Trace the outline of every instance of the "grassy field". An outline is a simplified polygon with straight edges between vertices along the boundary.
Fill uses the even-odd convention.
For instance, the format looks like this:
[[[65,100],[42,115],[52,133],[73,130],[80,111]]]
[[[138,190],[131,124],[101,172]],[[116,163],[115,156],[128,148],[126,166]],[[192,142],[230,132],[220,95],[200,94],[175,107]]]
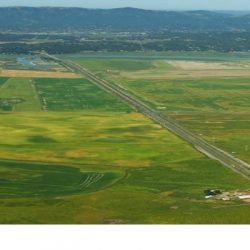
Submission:
[[[171,112],[227,112],[233,113],[240,112],[249,112],[250,100],[249,96],[250,94],[250,78],[222,79],[214,79],[186,80],[142,80],[113,79],[113,81],[123,86],[131,91],[140,95],[150,102],[155,108],[160,107],[164,107],[166,111]]]
[[[170,133],[162,129],[141,115],[134,113],[129,114],[108,112],[86,112],[10,113],[1,114],[1,132],[4,136],[0,148],[0,170],[1,174],[0,223],[142,223],[249,223],[249,204],[241,201],[214,201],[205,199],[203,191],[210,188],[219,188],[225,190],[248,190],[250,186],[248,181],[217,163],[204,157],[190,146]],[[86,185],[86,179],[92,177],[95,181],[90,186]]]
[[[115,71],[124,70],[133,71],[138,70],[149,69],[154,68],[150,61],[142,60],[132,60],[126,59],[122,60],[118,59],[90,59],[92,58],[83,60],[78,58],[74,59],[74,61],[79,64],[85,67],[86,67],[92,71],[101,71],[106,70],[104,71],[111,70]]]
[[[206,51],[149,51],[135,51],[131,52],[123,51],[121,52],[83,52],[79,54],[73,54],[61,55],[62,58],[80,59],[89,58],[104,59],[102,58],[115,59],[157,59],[164,60],[169,59],[173,60],[210,61],[214,62],[215,61],[219,62],[223,61],[231,61],[250,60],[250,56],[249,52],[228,52]]]
[[[86,59],[80,58],[69,58],[71,59],[75,62],[82,66],[87,68],[92,71],[98,73],[106,72],[115,74],[120,72],[121,71],[125,71],[132,72],[146,70],[153,70],[157,69],[166,70],[174,69],[174,66],[171,65],[166,62],[159,60],[134,59],[123,59],[105,58],[101,59],[91,58],[84,58]]]
[[[2,100],[0,103],[0,109],[6,110],[7,109],[17,111],[37,111],[41,110],[40,103],[40,102],[36,93],[35,87],[32,79],[30,78],[10,78],[1,86],[0,91],[0,99]],[[4,81],[7,78],[3,78]]]
[[[70,195],[79,193],[92,192],[99,190],[111,185],[121,176],[116,172],[85,172],[80,169],[62,165],[44,164],[25,162],[1,161],[0,164],[1,181],[0,194],[0,198],[41,197],[53,197],[61,195]]]
[[[84,111],[82,112],[55,112],[25,113],[1,114],[0,131],[2,135],[2,142],[0,145],[0,159],[28,160],[46,162],[86,164],[91,168],[105,169],[106,165],[112,168],[127,168],[146,167],[155,165],[160,166],[164,166],[165,162],[173,162],[183,160],[188,160],[202,156],[194,150],[187,144],[173,135],[139,114],[135,113],[124,113],[95,111]]]
[[[209,141],[213,144],[223,149],[241,159],[247,161],[245,162],[250,162],[250,156],[249,152],[250,148],[250,128],[249,124],[250,120],[250,113],[242,113],[237,113],[195,113],[187,114],[189,113],[170,114],[171,117],[175,119],[181,124],[198,135]]]
[[[0,87],[9,79],[7,78],[1,77],[0,80]]]
[[[1,135],[0,152],[0,223],[5,224],[29,223],[34,224],[72,223],[83,224],[124,224],[149,223],[154,224],[199,223],[214,224],[218,223],[241,224],[250,224],[250,202],[235,200],[228,201],[205,199],[203,190],[218,189],[229,191],[242,190],[250,190],[250,182],[213,160],[208,159],[182,140],[145,117],[111,95],[99,89],[83,78],[70,79],[58,78],[0,78],[0,100],[11,104],[11,110],[2,109],[0,113],[0,131]],[[229,79],[214,81],[207,79],[175,80],[129,79],[120,73],[131,75],[146,71],[159,72],[181,71],[180,65],[160,60],[122,59],[83,59],[76,56],[75,61],[99,74],[112,82],[116,82],[134,93],[161,112],[167,113],[192,130],[203,135],[231,151],[244,144],[244,150],[238,152],[242,158],[247,159],[249,122],[247,117],[248,97],[248,79]],[[226,64],[220,67],[240,67]],[[218,131],[216,138],[212,137],[213,131]]]
[[[150,104],[161,112],[173,118],[185,127],[206,139],[217,146],[231,153],[233,153],[240,158],[250,162],[249,147],[250,149],[250,129],[249,125],[250,115],[249,111],[250,103],[250,79],[246,78],[238,78],[234,79],[220,79],[208,80],[204,79],[200,80],[175,80],[171,81],[167,80],[141,80],[135,81],[120,80],[119,84],[125,87]]]
[[[101,72],[98,66],[99,73],[112,83],[122,86],[135,95],[140,98],[159,111],[177,120],[180,124],[214,144],[244,160],[250,162],[249,150],[250,144],[250,129],[248,125],[250,118],[249,108],[250,106],[250,95],[249,60],[242,61],[238,60],[230,61],[186,61],[180,60],[176,61],[161,61],[173,67],[163,70],[159,67],[141,70],[129,71],[125,68],[115,73],[111,71],[106,72],[104,67]],[[81,58],[81,64],[88,67],[88,59]],[[151,64],[157,65],[152,59]]]
[[[87,80],[82,78],[76,79],[68,79],[58,78],[56,79],[44,78],[34,80],[37,91],[44,110],[55,111],[67,111],[89,109],[95,110],[96,109],[114,111],[131,111],[132,109],[112,95],[103,91],[91,83]]]

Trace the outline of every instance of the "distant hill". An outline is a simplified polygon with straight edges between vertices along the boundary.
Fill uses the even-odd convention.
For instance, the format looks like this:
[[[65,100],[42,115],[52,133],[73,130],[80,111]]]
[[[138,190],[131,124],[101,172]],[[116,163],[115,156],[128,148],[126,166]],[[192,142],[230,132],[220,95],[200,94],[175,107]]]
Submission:
[[[196,32],[203,31],[250,31],[250,15],[235,15],[230,13],[226,13],[203,11],[176,12],[172,11],[155,11],[130,8],[110,9],[106,10],[102,9],[65,8],[42,8],[20,7],[10,7],[8,8],[0,8],[0,32],[62,32],[70,32],[74,31],[79,32],[95,30],[108,31],[131,32],[135,31],[138,32],[158,30],[171,31],[192,31]]]

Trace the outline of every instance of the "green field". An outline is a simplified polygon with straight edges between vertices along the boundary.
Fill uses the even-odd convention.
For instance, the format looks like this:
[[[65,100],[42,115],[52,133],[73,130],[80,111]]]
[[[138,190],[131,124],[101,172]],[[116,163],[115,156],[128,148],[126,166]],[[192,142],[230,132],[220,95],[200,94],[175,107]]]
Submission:
[[[186,113],[172,114],[170,116],[175,119],[181,124],[190,130],[194,132],[213,144],[223,149],[241,159],[247,161],[245,162],[250,162],[250,156],[249,152],[250,148],[250,113],[241,113],[210,113],[205,114],[199,113],[190,114]]]
[[[166,163],[164,167],[156,167],[127,169],[123,176],[112,172],[106,173],[106,178],[95,183],[87,189],[80,186],[80,176],[86,178],[84,174],[80,175],[79,171],[63,166],[41,166],[25,164],[25,170],[19,164],[15,164],[15,169],[11,171],[6,167],[6,163],[1,163],[1,172],[4,172],[4,178],[11,179],[12,185],[2,181],[2,197],[7,189],[9,197],[0,198],[1,223],[84,223],[113,224],[128,223],[132,224],[139,223],[157,223],[161,224],[174,223],[240,223],[244,224],[249,223],[249,205],[239,201],[211,201],[204,199],[203,190],[209,188],[221,188],[226,190],[249,189],[249,182],[238,176],[229,170],[214,162],[203,158],[195,160]],[[32,167],[32,172],[27,171],[28,166]],[[17,180],[14,176],[22,174]],[[23,180],[27,175],[29,179]],[[10,197],[9,192],[15,197]]]
[[[164,62],[165,61],[157,60],[135,59],[121,59],[105,58],[101,59],[91,58],[69,58],[71,59],[75,62],[82,66],[87,68],[92,71],[98,73],[110,73],[115,74],[120,72],[118,71],[127,71],[131,72],[143,70],[158,69],[165,69],[163,70],[173,69],[174,67],[169,64]]]
[[[8,79],[9,78],[2,77],[0,79],[0,88]]]
[[[225,190],[248,190],[250,186],[249,181],[231,171],[217,163],[204,157],[190,146],[170,133],[162,129],[141,115],[134,113],[120,113],[116,115],[112,112],[86,112],[10,113],[1,113],[1,132],[5,131],[0,150],[0,158],[5,159],[0,161],[1,182],[0,215],[0,223],[177,223],[249,223],[249,208],[246,203],[239,201],[213,201],[204,199],[203,191],[209,188],[219,188]],[[89,176],[98,180],[89,186],[81,186]]]
[[[196,223],[217,224],[250,224],[249,202],[237,200],[224,201],[204,198],[204,189],[219,189],[227,191],[250,191],[250,182],[217,162],[209,159],[197,151],[190,145],[137,112],[111,94],[101,90],[84,78],[71,79],[31,78],[0,78],[0,99],[4,105],[0,107],[0,131],[1,135],[0,152],[0,224],[70,224],[74,223],[79,224],[174,224],[179,223],[192,224]],[[213,81],[209,79],[170,80],[128,79],[119,74],[124,71],[132,75],[142,71],[171,72],[178,69],[170,63],[158,60],[124,59],[83,59],[76,56],[75,61],[112,82],[123,86],[163,113],[171,116],[190,129],[232,152],[237,145],[237,153],[243,159],[248,160],[249,124],[248,107],[248,79],[228,79]],[[238,150],[244,142],[244,149]]]
[[[120,176],[115,172],[83,172],[80,168],[76,168],[67,166],[26,162],[21,162],[1,161],[0,164],[1,181],[0,194],[0,198],[41,197],[53,197],[61,195],[68,195],[89,192],[93,192],[104,188],[114,183]]]
[[[159,67],[153,70],[134,70],[133,72],[123,73],[128,72],[126,68],[117,72],[106,72],[104,67],[101,72],[98,65],[98,69],[106,79],[112,83],[120,85],[133,94],[162,113],[171,117],[185,127],[217,146],[250,163],[249,147],[250,149],[250,130],[249,125],[250,115],[249,111],[250,103],[250,77],[246,77],[245,73],[249,72],[249,61],[223,61],[219,63],[217,61],[201,62],[203,67],[199,68],[199,63],[195,62],[193,67],[185,69],[186,64],[188,67],[193,61],[184,61],[173,61],[184,67],[184,69],[176,68],[177,69],[170,68],[163,70]],[[232,77],[228,77],[228,73],[236,71],[243,76]],[[88,59],[82,58],[76,60],[81,60],[81,64],[88,68]],[[185,75],[189,75],[191,71],[192,76],[185,80]],[[175,74],[178,77],[182,76],[183,79],[174,79]],[[213,73],[214,71],[214,76],[210,75],[206,75],[206,72]],[[170,74],[172,79],[168,79],[167,71]],[[133,79],[133,75],[138,75],[137,79]],[[151,64],[157,65],[152,59]],[[99,59],[91,59],[97,61]],[[214,62],[216,66],[212,66]]]
[[[166,59],[168,58],[172,60],[183,60],[181,59],[190,60],[200,60],[205,61],[203,60],[212,61],[229,61],[250,60],[249,52],[229,52],[207,51],[136,51],[130,52],[126,51],[118,52],[107,52],[101,51],[103,52],[83,52],[79,54],[64,55],[60,56],[64,58],[83,60],[83,59],[90,59],[97,60],[105,58],[110,59],[127,59],[125,60],[134,59],[150,59],[155,58]]]
[[[37,91],[44,110],[53,111],[62,111],[85,110],[95,110],[95,109],[111,111],[131,111],[132,109],[112,95],[101,90],[87,80],[82,78],[76,79],[57,79],[42,78],[34,80]]]
[[[32,79],[28,78],[11,78],[4,82],[0,89],[0,109],[4,110],[25,111],[41,111],[40,102],[37,95],[34,84]],[[4,78],[1,80],[3,81],[6,79]]]
[[[0,125],[0,129],[2,141],[0,145],[0,159],[28,160],[46,162],[85,164],[89,165],[89,168],[105,169],[107,165],[113,168],[118,169],[154,166],[164,166],[165,162],[173,162],[183,160],[188,160],[202,157],[199,153],[194,150],[186,143],[139,114],[135,113],[126,113],[91,111],[86,111],[82,112],[54,112],[24,113],[24,112],[9,114],[4,113],[0,114],[1,121]]]
[[[246,78],[239,78],[235,79],[212,79],[190,80],[134,80],[118,79],[118,83],[133,92],[137,93],[150,102],[155,108],[160,107],[164,107],[167,112],[228,112],[232,113],[241,112],[249,112],[250,100],[250,79]]]
[[[250,79],[246,78],[238,78],[236,79],[190,80],[179,80],[173,81],[155,80],[119,81],[119,84],[125,87],[161,112],[177,120],[180,124],[204,138],[219,147],[231,153],[250,163],[249,147],[250,149],[250,129],[249,125],[250,117],[249,109],[250,105]]]

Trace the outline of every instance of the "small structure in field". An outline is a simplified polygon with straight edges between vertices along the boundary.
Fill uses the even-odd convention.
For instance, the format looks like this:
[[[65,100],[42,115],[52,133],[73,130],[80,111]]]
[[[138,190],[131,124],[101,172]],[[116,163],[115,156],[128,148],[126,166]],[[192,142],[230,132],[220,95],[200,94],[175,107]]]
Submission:
[[[218,189],[207,189],[209,190],[204,190],[205,197],[206,199],[214,197],[220,194],[222,194],[222,191]]]
[[[226,191],[216,190],[210,189],[212,190],[205,190],[204,192],[206,200],[207,199],[211,199],[227,201],[234,200],[242,200],[248,202],[250,202],[250,191],[237,191],[239,190],[231,191]]]
[[[240,195],[237,197],[241,200],[248,199],[250,199],[250,194],[246,194],[244,195]]]

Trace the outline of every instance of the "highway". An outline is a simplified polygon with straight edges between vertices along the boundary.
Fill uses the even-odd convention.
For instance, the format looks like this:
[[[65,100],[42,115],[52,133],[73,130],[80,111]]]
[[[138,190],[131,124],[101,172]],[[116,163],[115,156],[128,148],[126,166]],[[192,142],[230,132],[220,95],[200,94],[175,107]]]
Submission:
[[[112,84],[98,77],[83,67],[71,61],[67,60],[62,60],[54,56],[49,55],[45,53],[41,53],[41,57],[47,60],[52,60],[57,62],[69,69],[77,73],[82,75],[94,84],[99,87],[108,92],[112,93],[120,98],[125,101],[139,112],[143,114],[152,120],[159,124],[190,144],[199,151],[203,154],[212,159],[218,161],[225,166],[238,173],[250,180],[250,165],[247,163],[237,158],[229,153],[222,150],[209,143],[203,139],[182,127],[170,118],[159,113],[155,110],[144,103],[136,97],[132,95],[122,88],[120,86]]]

